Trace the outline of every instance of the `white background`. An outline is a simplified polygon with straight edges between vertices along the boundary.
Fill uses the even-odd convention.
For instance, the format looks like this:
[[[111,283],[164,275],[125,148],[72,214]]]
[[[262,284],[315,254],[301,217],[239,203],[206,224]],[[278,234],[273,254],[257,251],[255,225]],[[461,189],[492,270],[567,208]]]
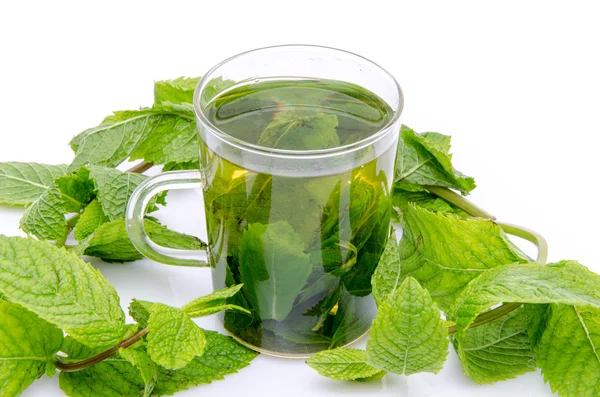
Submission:
[[[407,98],[403,122],[419,131],[437,131],[452,135],[455,166],[475,178],[479,186],[470,198],[502,220],[533,228],[546,236],[550,245],[550,260],[576,259],[600,273],[599,192],[600,76],[598,11],[591,2],[510,1],[492,2],[452,2],[308,1],[223,1],[115,2],[106,0],[98,3],[51,1],[7,1],[0,4],[0,160],[69,163],[73,156],[67,144],[73,135],[96,124],[113,110],[130,109],[151,104],[153,80],[198,75],[227,57],[249,49],[275,44],[300,43],[334,46],[364,55],[388,69],[399,81]],[[454,351],[439,375],[390,376],[375,384],[353,384],[322,379],[302,362],[260,356],[250,367],[224,380],[183,392],[181,396],[400,396],[552,396],[538,372],[491,386],[477,386],[463,375]],[[175,268],[146,261],[130,264],[96,264],[118,289],[125,307],[132,296],[177,305],[210,291],[209,275],[205,270]],[[170,194],[171,207],[159,216],[175,229],[205,236],[199,192]],[[29,397],[60,397],[56,379],[41,379],[23,395]],[[0,233],[16,235],[21,209],[0,209]],[[208,329],[221,329],[215,319],[208,318],[199,323]]]

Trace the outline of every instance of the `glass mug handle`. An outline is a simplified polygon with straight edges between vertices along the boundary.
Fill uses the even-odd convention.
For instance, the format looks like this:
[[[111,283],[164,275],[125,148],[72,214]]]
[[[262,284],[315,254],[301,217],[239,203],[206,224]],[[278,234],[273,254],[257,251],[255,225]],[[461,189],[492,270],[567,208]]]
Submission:
[[[209,267],[207,250],[190,250],[169,248],[157,244],[150,239],[145,230],[143,221],[147,206],[152,198],[157,194],[166,190],[189,189],[203,188],[203,179],[200,171],[169,171],[146,179],[133,191],[128,203],[126,213],[126,226],[128,235],[134,247],[143,255],[152,260],[166,264],[184,266]]]

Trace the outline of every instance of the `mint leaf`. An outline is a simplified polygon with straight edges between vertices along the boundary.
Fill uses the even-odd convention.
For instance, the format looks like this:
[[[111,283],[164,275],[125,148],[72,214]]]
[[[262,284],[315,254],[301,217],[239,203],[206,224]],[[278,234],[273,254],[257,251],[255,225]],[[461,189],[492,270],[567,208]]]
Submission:
[[[357,314],[357,302],[361,301],[361,297],[356,297],[343,290],[340,295],[337,311],[334,320],[333,328],[334,332],[331,338],[330,348],[345,345],[357,339],[367,331],[372,320],[372,317],[366,316],[360,310]]]
[[[100,225],[89,240],[81,242],[79,251],[82,251],[85,255],[98,257],[107,262],[123,262],[139,260],[144,257],[135,249],[128,236],[124,219],[122,218]],[[156,222],[149,220],[145,220],[144,223],[147,234],[156,243],[170,248],[183,249],[204,249],[207,245],[195,237],[172,231]]]
[[[444,200],[428,192],[410,192],[397,187],[395,187],[392,198],[393,206],[401,210],[406,208],[411,203],[418,207],[434,212],[437,212],[445,214],[454,214],[461,217],[470,217],[467,213]],[[399,218],[398,221],[402,222]]]
[[[93,192],[93,186],[88,178],[87,171],[82,170],[76,174],[65,175],[57,178],[53,184],[35,201],[26,209],[20,221],[20,227],[27,233],[44,240],[58,240],[66,238],[68,231],[67,222],[65,218],[65,214],[77,212],[86,206],[90,199]]]
[[[55,184],[63,195],[70,200],[64,202],[68,204],[67,209],[70,212],[76,212],[84,208],[91,199],[94,191],[94,186],[92,182],[89,178],[89,174],[88,170],[82,169],[76,173],[68,174],[60,177],[55,180]]]
[[[197,356],[201,356],[204,352],[206,340],[203,330],[196,325],[182,310],[159,303],[154,303],[151,307],[147,327],[149,332],[147,338],[147,350],[152,360],[163,367],[174,370],[179,369],[189,364],[192,359]]]
[[[257,144],[272,148],[302,150],[313,150],[331,148],[340,146],[340,142],[339,137],[336,132],[336,128],[338,124],[337,116],[328,114],[320,113],[310,116],[300,117],[291,112],[282,115],[270,123],[261,134]]]
[[[150,316],[150,309],[154,303],[152,302],[141,300],[133,299],[129,306],[129,313],[132,318],[142,327],[147,327],[148,320]]]
[[[75,339],[92,347],[108,347],[120,341],[125,331],[125,317],[119,305],[119,299],[114,289],[100,273],[74,255],[49,243],[17,237],[8,237],[0,236],[0,292],[10,301],[21,305],[50,323],[64,330]]]
[[[243,286],[243,284],[239,284],[234,286],[215,291],[208,295],[200,297],[188,303],[180,309],[192,318],[205,316],[217,313],[226,310],[236,310],[244,313],[251,314],[249,310],[233,304],[228,304],[227,300],[237,294]]]
[[[563,261],[555,264],[543,265],[535,263],[508,265],[496,268],[485,273],[468,285],[457,301],[453,315],[456,321],[458,336],[464,335],[466,329],[476,316],[492,306],[502,302],[543,303],[558,303],[562,304],[600,307],[600,276],[590,271],[585,267],[574,261]]]
[[[454,339],[454,346],[461,361],[464,373],[478,383],[491,383],[516,377],[527,372],[535,370],[535,358],[530,346],[527,329],[528,317],[525,308],[521,308],[491,322],[467,330],[463,338]]]
[[[59,385],[62,391],[69,397],[109,397],[140,396],[144,395],[146,385],[140,374],[139,370],[120,355],[115,355],[101,362],[80,371],[72,372],[61,372],[59,376]],[[89,348],[67,337],[61,350],[67,354],[69,358],[78,360],[88,358],[99,352]]]
[[[263,320],[272,319],[282,321],[289,313],[297,296],[301,291],[311,272],[311,267],[308,254],[304,253],[304,242],[286,221],[279,221],[268,225],[255,223],[249,225],[243,234],[240,245],[240,277],[246,296]]]
[[[139,184],[148,177],[140,174],[127,172],[122,172],[116,169],[96,166],[89,166],[89,177],[92,179],[95,186],[97,199],[101,206],[105,215],[112,221],[113,220],[124,217],[127,204],[132,193]]]
[[[143,397],[149,397],[151,396],[157,381],[158,375],[158,367],[150,358],[146,352],[131,348],[126,349],[120,349],[119,355],[126,360],[138,370],[145,384],[144,389]]]
[[[153,107],[153,112],[161,112],[165,114],[162,119],[149,134],[146,138],[137,145],[131,153],[131,159],[144,159],[144,161],[155,164],[199,162],[199,138],[192,106],[187,104],[174,104],[165,102]]]
[[[527,331],[531,347],[534,353],[537,353],[537,347],[547,326],[547,324],[551,317],[552,313],[552,308],[550,304],[524,304],[524,308],[527,313],[528,321],[528,327]]]
[[[0,204],[24,206],[31,204],[39,198],[53,183],[55,179],[65,174],[67,165],[50,165],[35,163],[9,162],[0,163]]]
[[[74,236],[77,241],[80,241],[91,235],[95,230],[103,224],[109,221],[97,199],[93,199],[87,206],[82,213],[75,229]]]
[[[340,348],[336,349],[321,351],[307,360],[307,364],[321,375],[336,380],[357,380],[385,374],[385,371],[370,366],[367,362],[367,353],[362,350],[350,348]]]
[[[400,254],[402,278],[412,276],[428,291],[442,310],[449,311],[453,306],[458,296],[469,282],[490,269],[509,264],[530,261],[513,243],[494,221],[475,218],[464,219],[452,214],[435,213],[411,204],[402,209],[403,238],[399,250]]]
[[[190,162],[178,163],[174,162],[170,162],[164,165],[162,170],[165,172],[167,171],[180,170],[196,170],[200,169],[200,166],[198,161],[192,161]]]
[[[600,311],[596,308],[561,305],[552,305],[552,315],[548,322],[546,330],[541,338],[536,355],[545,380],[550,383],[552,391],[563,397],[588,397],[597,396],[600,391],[600,359],[599,355],[600,347]]]
[[[161,159],[164,153],[162,148],[153,148],[148,146],[147,139],[157,143],[162,135],[167,135],[173,138],[183,134],[187,136],[196,129],[193,112],[190,106],[161,104],[152,108],[147,108],[136,111],[124,111],[116,112],[104,120],[99,126],[86,130],[71,140],[71,146],[75,152],[75,157],[68,169],[74,171],[87,164],[111,167],[115,167],[125,160],[136,150],[132,158],[144,158],[147,162],[160,163],[156,159]],[[192,153],[191,149],[186,149],[185,153],[181,153],[181,157],[172,159],[168,161],[182,162],[196,160],[199,153]],[[172,145],[167,145],[169,149],[180,148],[181,140],[177,138]]]
[[[71,199],[64,196],[55,184],[44,193],[30,206],[25,211],[20,221],[20,228],[27,233],[35,236],[43,240],[57,240],[65,238],[68,233],[67,223],[65,218],[65,214],[69,213],[68,206],[68,201]]]
[[[476,188],[473,178],[464,175],[452,167],[450,150],[450,137],[436,133],[426,133],[418,134],[414,130],[402,125],[398,146],[395,176],[395,185],[409,191],[420,191],[422,185],[432,185],[445,187],[458,190],[465,194]]]
[[[193,103],[193,97],[194,91],[201,77],[185,78],[187,77],[179,77],[172,80],[155,81],[154,86],[154,100],[155,104],[159,104],[163,102],[178,103]]]
[[[63,340],[63,332],[34,314],[15,303],[11,303],[0,299],[0,396],[5,397],[16,397],[37,379],[43,375],[48,364],[53,361],[53,355],[59,350]]]
[[[371,279],[373,295],[378,305],[384,302],[389,295],[394,293],[399,286],[402,278],[400,266],[400,261],[398,249],[398,244],[395,233],[392,233],[389,238],[384,251],[380,259],[377,267]]]
[[[259,354],[241,345],[230,337],[225,336],[212,331],[205,331],[207,344],[203,355],[195,358],[185,367],[176,371],[159,368],[158,382],[155,388],[154,393],[158,395],[169,395],[182,390],[186,390],[191,386],[210,383],[213,381],[223,379],[225,375],[232,374],[247,366]]]
[[[448,331],[437,306],[428,293],[415,279],[409,277],[404,280],[398,289],[379,306],[377,316],[373,323],[367,345],[368,363],[375,367],[392,373],[409,375],[420,372],[431,372],[436,373],[441,370],[448,354]]]

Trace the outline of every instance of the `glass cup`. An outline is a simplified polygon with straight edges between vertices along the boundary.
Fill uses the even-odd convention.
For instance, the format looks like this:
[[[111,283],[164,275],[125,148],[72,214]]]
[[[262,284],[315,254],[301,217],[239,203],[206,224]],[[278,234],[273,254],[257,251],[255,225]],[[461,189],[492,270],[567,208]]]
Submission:
[[[390,234],[391,194],[403,99],[400,87],[391,75],[373,62],[352,53],[320,46],[288,45],[253,50],[227,59],[210,70],[195,89],[194,102],[200,146],[200,170],[166,172],[146,180],[132,194],[127,210],[127,230],[134,245],[145,257],[167,264],[211,267],[214,290],[243,283],[243,289],[227,302],[249,310],[250,314],[233,310],[220,314],[225,328],[239,342],[259,352],[286,357],[306,357],[321,350],[350,344],[367,332],[376,312],[370,280]],[[313,81],[337,80],[367,89],[384,102],[391,111],[388,122],[366,138],[333,148],[317,150],[295,150],[270,148],[247,142],[221,131],[207,116],[207,108],[213,99],[230,88],[221,82],[229,80],[237,87],[257,83],[265,79],[309,79]],[[207,251],[190,251],[167,248],[154,243],[144,231],[143,219],[147,205],[155,195],[165,190],[203,188],[208,241]],[[254,133],[252,125],[247,125],[248,133]]]

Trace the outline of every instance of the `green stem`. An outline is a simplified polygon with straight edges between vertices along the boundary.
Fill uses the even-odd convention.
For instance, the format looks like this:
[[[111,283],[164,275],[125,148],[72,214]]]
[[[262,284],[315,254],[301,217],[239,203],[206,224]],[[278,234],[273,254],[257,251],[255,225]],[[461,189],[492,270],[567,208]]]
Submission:
[[[136,173],[142,173],[149,169],[153,166],[153,163],[145,162],[140,162],[140,163],[132,167],[125,172]]]
[[[492,215],[486,211],[477,206],[465,198],[451,190],[446,188],[435,186],[424,186],[424,188],[433,194],[440,197],[466,212],[472,216],[495,220],[496,218]]]
[[[502,228],[505,233],[517,236],[522,238],[536,245],[538,252],[536,261],[541,264],[545,264],[547,262],[548,252],[548,245],[546,239],[540,234],[532,230],[519,226],[507,223],[497,222],[498,225]]]
[[[449,189],[436,186],[424,186],[428,191],[449,202],[472,216],[479,217],[496,221],[495,217],[460,195]],[[506,223],[496,222],[502,229],[506,233],[520,237],[535,244],[538,250],[538,253],[536,261],[541,264],[546,264],[548,253],[548,244],[544,237],[540,234],[524,227]],[[469,328],[480,326],[495,320],[521,307],[522,303],[504,303],[496,308],[481,314],[470,324]],[[451,335],[457,332],[456,325],[448,327],[448,331]]]
[[[132,345],[148,333],[148,329],[144,328],[129,338],[121,342],[117,345],[94,356],[74,363],[64,363],[58,356],[55,364],[56,368],[63,372],[74,372],[79,371],[94,365],[118,353],[121,348],[125,349]]]
[[[517,309],[522,306],[522,303],[503,303],[503,304],[494,309],[481,314],[469,325],[469,328],[472,328],[480,326],[495,320],[504,316]],[[455,325],[448,327],[448,333],[451,335],[457,332],[457,329]]]

